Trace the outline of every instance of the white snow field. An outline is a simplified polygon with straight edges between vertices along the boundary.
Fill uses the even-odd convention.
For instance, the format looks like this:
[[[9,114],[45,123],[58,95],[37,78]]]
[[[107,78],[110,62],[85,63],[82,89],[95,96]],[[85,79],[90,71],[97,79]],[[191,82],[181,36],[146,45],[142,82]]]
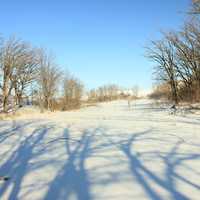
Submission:
[[[139,100],[129,109],[126,101],[118,101],[85,108],[78,111],[40,114],[35,113],[17,117],[15,120],[0,121],[0,176],[9,176],[9,181],[0,181],[0,200],[7,200],[119,200],[157,200],[172,199],[177,200],[200,199],[200,115],[191,113],[187,114],[170,115],[166,110],[155,106],[148,100]]]

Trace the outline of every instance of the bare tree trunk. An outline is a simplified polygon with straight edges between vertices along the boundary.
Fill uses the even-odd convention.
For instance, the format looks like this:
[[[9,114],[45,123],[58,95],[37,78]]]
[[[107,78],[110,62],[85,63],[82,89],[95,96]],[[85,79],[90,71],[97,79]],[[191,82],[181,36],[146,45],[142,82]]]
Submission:
[[[172,80],[170,84],[172,93],[172,99],[176,105],[180,102],[179,101],[177,89],[177,84],[173,81]]]
[[[9,77],[8,76],[4,76],[3,85],[2,91],[3,97],[3,112],[7,112],[8,108],[8,103],[9,97],[8,99],[9,95],[9,85],[8,87],[9,81]]]

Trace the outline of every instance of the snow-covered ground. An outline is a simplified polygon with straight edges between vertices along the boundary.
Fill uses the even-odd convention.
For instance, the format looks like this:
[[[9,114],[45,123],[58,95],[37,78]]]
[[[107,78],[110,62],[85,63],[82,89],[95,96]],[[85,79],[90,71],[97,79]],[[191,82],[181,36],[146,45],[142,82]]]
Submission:
[[[169,115],[167,111],[152,104],[147,100],[139,100],[129,109],[126,101],[118,101],[110,103],[104,103],[97,106],[85,108],[78,111],[40,114],[36,112],[20,116],[12,120],[0,121],[0,176],[8,176],[11,180],[4,182],[0,181],[0,199],[7,200],[75,200],[117,200],[172,199],[184,200],[189,199],[200,200],[200,114]]]

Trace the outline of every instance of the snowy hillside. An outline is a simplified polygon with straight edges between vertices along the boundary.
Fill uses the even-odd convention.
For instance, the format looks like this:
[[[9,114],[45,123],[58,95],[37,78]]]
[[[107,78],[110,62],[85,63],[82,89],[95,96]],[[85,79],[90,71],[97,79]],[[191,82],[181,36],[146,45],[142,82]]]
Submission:
[[[110,103],[103,103],[93,107],[88,107],[77,111],[40,114],[36,112],[20,116],[13,120],[0,121],[0,175],[11,178],[7,181],[0,180],[0,199],[5,200],[75,200],[131,200],[135,199],[140,200],[153,199],[151,200],[170,199],[185,200],[189,199],[200,200],[200,115],[191,113],[171,115],[167,110],[157,107],[148,100],[139,100],[135,103],[131,103],[133,108],[129,109],[126,101],[118,101]]]

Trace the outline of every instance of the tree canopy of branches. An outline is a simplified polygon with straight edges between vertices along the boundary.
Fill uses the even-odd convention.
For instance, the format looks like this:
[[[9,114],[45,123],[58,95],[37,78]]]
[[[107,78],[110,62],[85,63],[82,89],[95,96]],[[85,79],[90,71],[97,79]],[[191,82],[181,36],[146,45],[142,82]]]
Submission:
[[[176,68],[177,62],[176,64],[175,56],[176,58],[174,47],[170,41],[166,38],[162,39],[164,40],[152,41],[151,47],[147,48],[147,56],[153,61],[157,63],[156,68],[155,66],[154,72],[156,75],[156,79],[161,81],[169,83],[169,84],[171,88],[172,99],[177,105],[178,101],[177,82],[178,82]]]
[[[161,84],[165,85],[168,84],[171,89],[170,95],[172,99],[177,103],[181,100],[188,101],[200,101],[200,21],[199,17],[200,11],[200,0],[192,0],[192,12],[189,14],[194,16],[188,20],[180,30],[171,32],[164,33],[162,39],[159,41],[152,41],[150,46],[147,49],[147,56],[157,65],[154,69],[154,73],[159,80],[161,80]]]
[[[8,111],[8,106],[9,106],[12,93],[13,91],[15,98],[15,104],[20,104],[25,90],[32,81],[34,81],[36,76],[38,64],[37,60],[35,58],[35,50],[29,44],[14,37],[12,37],[7,40],[3,40],[1,43],[0,50],[0,78],[1,76],[0,86],[2,93],[1,99],[3,106],[3,111],[6,112]]]
[[[59,66],[55,62],[54,57],[49,54],[46,50],[38,48],[33,47],[30,43],[26,42],[15,37],[11,37],[7,40],[0,36],[0,107],[0,111],[7,112],[11,110],[15,110],[16,106],[22,107],[25,103],[25,101],[29,100],[31,94],[32,95],[31,100],[38,105],[40,105],[41,110],[45,109],[53,111],[55,109],[65,110],[72,109],[80,107],[82,95],[83,95],[83,84],[78,79],[71,76],[67,76],[63,79]],[[63,94],[58,92],[63,87]],[[62,87],[61,81],[65,82]]]
[[[192,0],[193,5],[192,12],[190,13],[195,14],[200,14],[200,0]]]
[[[74,77],[69,74],[67,74],[64,79],[63,89],[64,91],[63,106],[63,110],[67,110],[77,108],[79,108],[81,104],[81,100],[83,93],[84,86],[83,85],[80,80]]]
[[[197,19],[185,24],[183,28],[179,31],[169,32],[163,34],[163,38],[159,41],[153,41],[150,47],[147,48],[147,56],[157,64],[155,68],[154,67],[154,72],[159,79],[164,83],[168,83],[171,88],[171,94],[172,98],[177,104],[179,100],[196,101],[200,101],[200,28],[200,24]]]
[[[119,93],[119,87],[117,85],[113,84],[108,84],[103,86],[96,88],[98,89],[92,89],[89,93],[89,100],[92,101],[98,102],[98,101],[100,102],[116,100],[119,96],[118,91]]]
[[[38,81],[40,97],[40,105],[44,107],[44,108],[48,110],[52,110],[53,101],[57,91],[58,91],[59,82],[61,79],[61,73],[54,61],[53,57],[47,54],[44,50],[40,50],[39,53],[39,72]]]

